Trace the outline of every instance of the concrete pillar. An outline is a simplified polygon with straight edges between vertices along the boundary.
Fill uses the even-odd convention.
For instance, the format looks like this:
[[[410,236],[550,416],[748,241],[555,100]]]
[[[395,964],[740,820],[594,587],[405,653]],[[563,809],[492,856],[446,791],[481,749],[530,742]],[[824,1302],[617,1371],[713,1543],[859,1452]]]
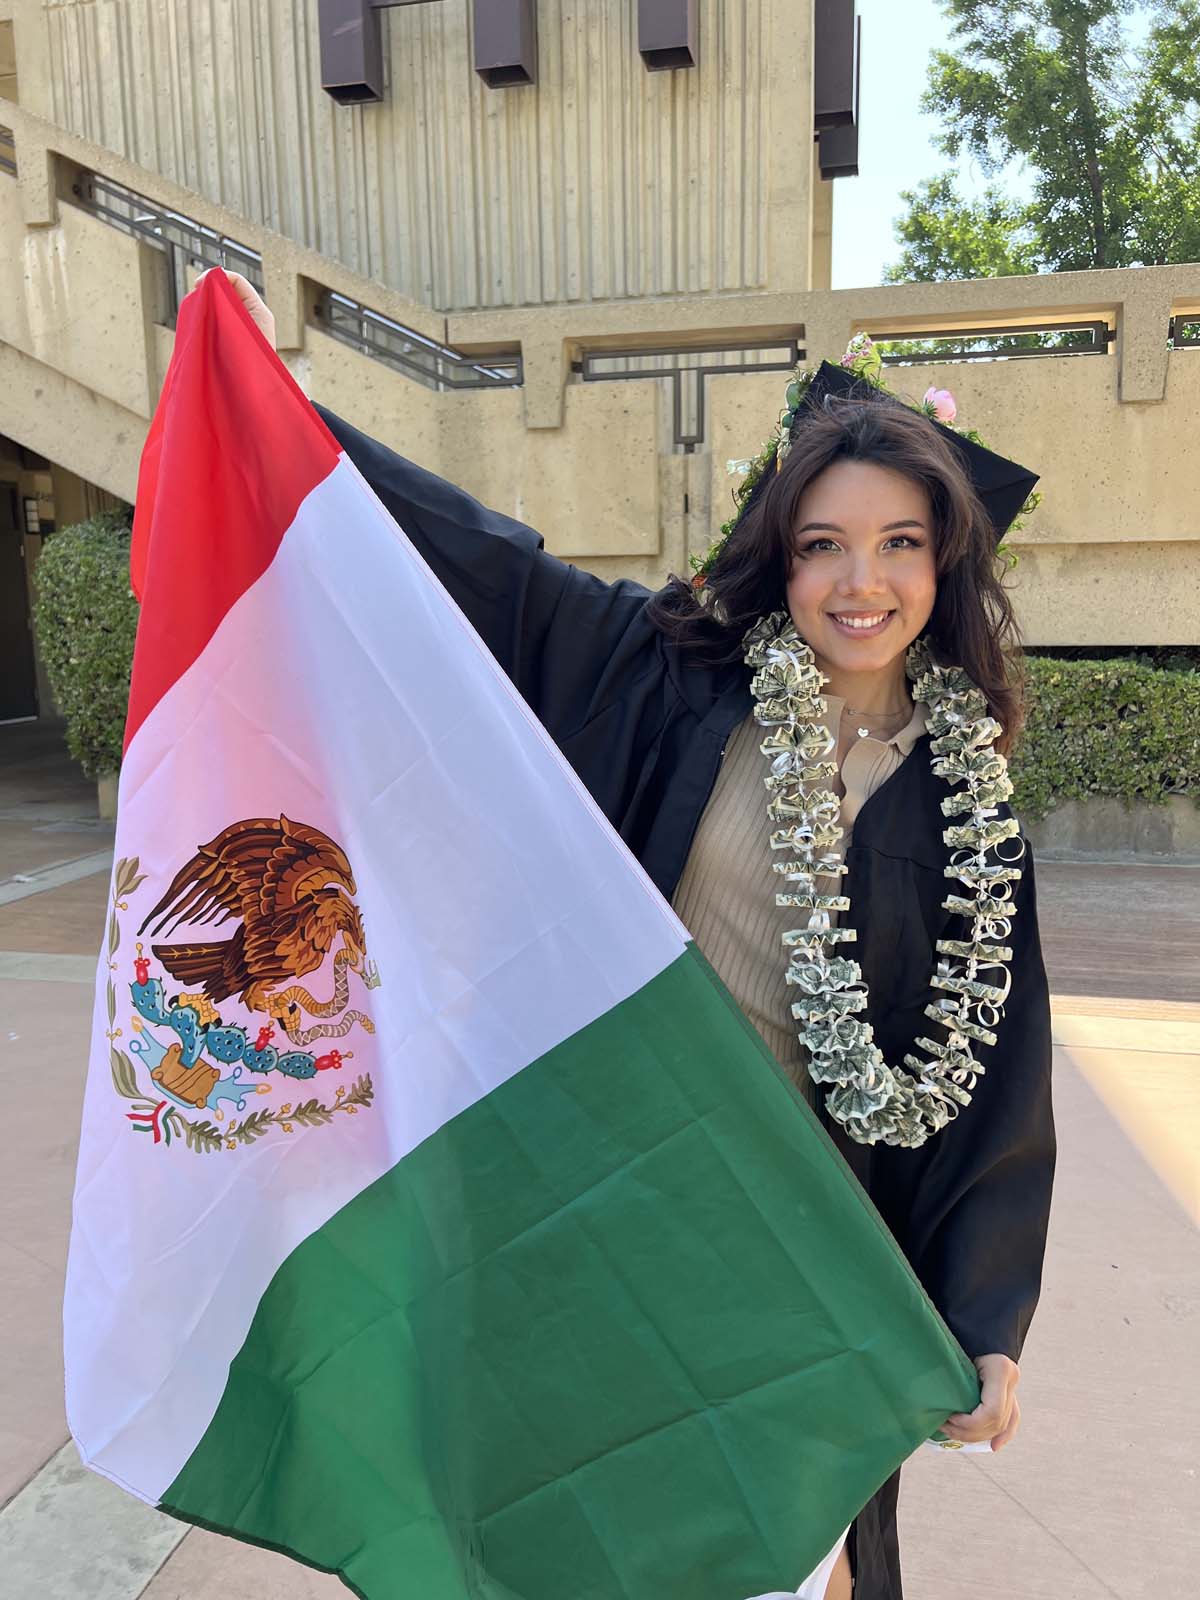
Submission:
[[[829,290],[832,286],[832,245],[833,239],[834,181],[821,179],[818,146],[814,141],[812,163],[812,249],[809,288],[814,291]]]
[[[1166,333],[1172,309],[1169,288],[1165,282],[1133,278],[1128,284],[1117,328],[1117,355],[1119,363],[1119,398],[1124,403],[1140,401],[1160,402],[1164,400],[1169,356]]]
[[[764,14],[764,46],[767,123],[769,130],[767,172],[767,288],[777,292],[806,291],[810,285],[813,220],[812,166],[813,112],[812,7],[792,0],[775,0]]]
[[[7,0],[13,26],[17,78],[19,82],[22,108],[51,121],[54,107],[48,24],[44,0]]]
[[[521,339],[524,375],[523,392],[526,427],[530,429],[555,429],[563,426],[563,391],[569,372],[566,344],[561,332],[552,329],[543,334],[534,334]]]

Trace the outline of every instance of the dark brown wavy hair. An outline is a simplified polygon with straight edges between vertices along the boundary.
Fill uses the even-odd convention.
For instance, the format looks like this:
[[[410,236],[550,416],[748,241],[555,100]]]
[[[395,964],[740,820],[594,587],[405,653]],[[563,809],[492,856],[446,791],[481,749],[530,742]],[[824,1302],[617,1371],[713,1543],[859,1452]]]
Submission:
[[[650,602],[650,619],[666,637],[711,665],[740,660],[744,634],[760,617],[784,607],[801,496],[818,474],[839,459],[870,462],[898,471],[924,487],[932,505],[937,583],[934,607],[924,635],[938,661],[962,667],[986,696],[991,713],[1005,730],[997,745],[1009,751],[1022,723],[1023,699],[1016,626],[1009,598],[1002,585],[994,527],[956,452],[924,415],[899,402],[863,401],[832,395],[805,417],[778,473],[768,466],[707,577],[708,603],[702,605],[692,584],[677,576]]]

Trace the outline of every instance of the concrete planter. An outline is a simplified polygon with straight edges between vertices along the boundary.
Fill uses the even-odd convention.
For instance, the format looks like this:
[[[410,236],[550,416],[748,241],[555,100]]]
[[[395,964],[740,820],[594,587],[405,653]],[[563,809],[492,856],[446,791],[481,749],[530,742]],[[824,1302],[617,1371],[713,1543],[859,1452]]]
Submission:
[[[1027,827],[1036,852],[1048,859],[1193,861],[1200,860],[1200,809],[1190,796],[1170,796],[1164,805],[1139,802],[1127,806],[1122,800],[1106,797],[1066,802],[1042,820]]]
[[[115,819],[117,807],[118,777],[116,774],[104,774],[97,780],[97,788],[99,815],[102,820],[110,821]]]

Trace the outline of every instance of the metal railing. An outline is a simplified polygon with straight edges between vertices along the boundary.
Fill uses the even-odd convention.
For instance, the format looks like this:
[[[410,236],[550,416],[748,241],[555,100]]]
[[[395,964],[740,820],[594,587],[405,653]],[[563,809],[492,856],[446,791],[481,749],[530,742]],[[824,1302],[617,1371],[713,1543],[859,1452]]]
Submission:
[[[1002,328],[963,328],[943,333],[904,334],[883,332],[870,334],[885,364],[894,365],[1042,357],[1056,355],[1106,355],[1116,333],[1105,321],[1040,321]]]
[[[241,273],[262,293],[264,284],[261,254],[183,214],[161,207],[138,193],[95,173],[83,174],[72,186],[72,192],[81,207],[99,216],[126,234],[151,244],[165,255],[167,261],[168,325],[174,325],[180,303],[188,289],[188,268],[221,266]]]
[[[141,239],[163,253],[167,263],[167,325],[174,325],[180,304],[189,287],[189,269],[219,266],[242,273],[261,294],[266,289],[261,253],[185,215],[160,206],[144,196],[96,173],[82,174],[71,190],[80,206],[133,237]],[[521,357],[505,354],[485,362],[476,361],[346,297],[323,290],[314,311],[319,322],[333,337],[394,368],[413,380],[438,390],[519,385],[522,381]]]
[[[692,454],[706,438],[707,378],[717,375],[794,370],[804,353],[796,339],[760,344],[714,345],[699,349],[680,348],[664,350],[631,347],[619,350],[600,349],[586,352],[571,368],[585,382],[620,381],[655,379],[669,381],[671,388],[671,416],[675,448],[679,453]]]
[[[17,166],[14,134],[10,128],[0,125],[0,171],[4,171],[12,176],[17,176]]]
[[[415,381],[437,391],[514,387],[523,384],[522,358],[519,352],[507,352],[484,359],[472,358],[338,293],[323,291],[314,310],[319,325],[335,339],[391,367]]]

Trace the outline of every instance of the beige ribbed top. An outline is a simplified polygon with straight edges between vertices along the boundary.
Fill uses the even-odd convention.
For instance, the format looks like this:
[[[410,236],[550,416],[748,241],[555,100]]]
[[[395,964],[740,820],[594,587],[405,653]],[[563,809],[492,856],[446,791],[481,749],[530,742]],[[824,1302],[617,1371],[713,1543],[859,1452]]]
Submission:
[[[775,895],[787,886],[772,869],[767,812],[767,762],[759,747],[764,734],[750,714],[730,736],[714,788],[704,811],[673,900],[675,912],[774,1055],[814,1104],[817,1088],[809,1077],[791,1015],[792,994],[784,979],[788,956],[782,943],[783,932],[801,924],[804,913],[775,906]],[[843,851],[850,841],[853,824],[863,804],[901,764],[926,729],[925,709],[918,705],[905,725],[889,737],[860,737],[844,701],[826,695],[828,727],[839,730],[838,751],[841,779],[835,786],[842,795]],[[840,893],[832,878],[819,881],[819,893]]]

